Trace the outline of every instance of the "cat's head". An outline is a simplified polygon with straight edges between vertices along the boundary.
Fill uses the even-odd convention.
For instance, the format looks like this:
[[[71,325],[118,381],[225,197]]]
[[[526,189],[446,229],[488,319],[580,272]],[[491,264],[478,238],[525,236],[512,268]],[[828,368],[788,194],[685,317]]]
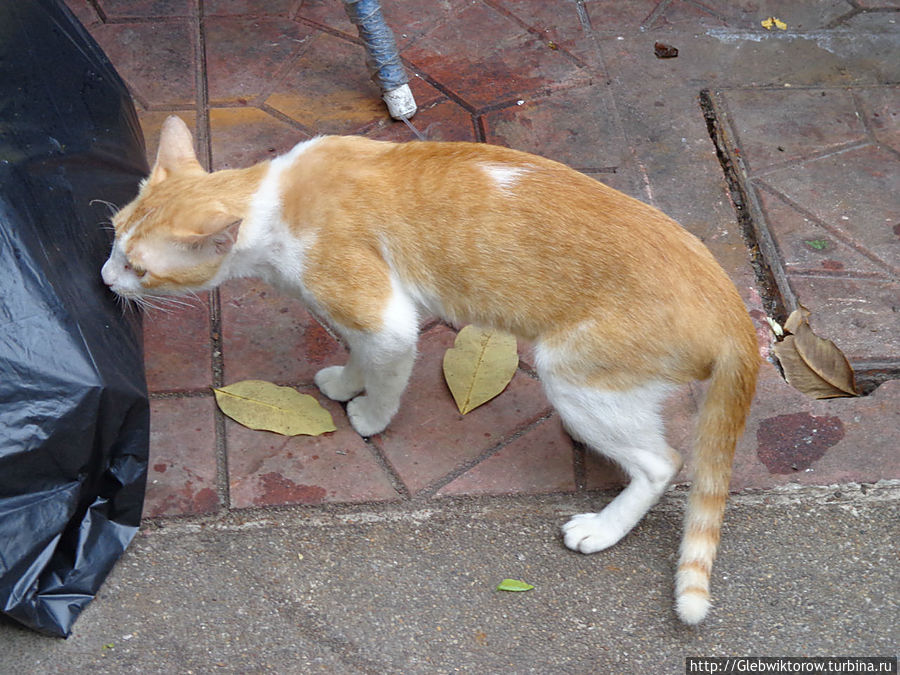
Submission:
[[[175,295],[210,289],[221,281],[221,269],[236,240],[241,219],[225,206],[226,199],[209,180],[210,175],[201,166],[195,155],[191,133],[180,118],[171,115],[163,124],[156,162],[150,174],[141,184],[138,196],[114,215],[112,222],[115,229],[115,240],[109,257],[101,271],[103,280],[116,294],[134,300],[157,295]]]

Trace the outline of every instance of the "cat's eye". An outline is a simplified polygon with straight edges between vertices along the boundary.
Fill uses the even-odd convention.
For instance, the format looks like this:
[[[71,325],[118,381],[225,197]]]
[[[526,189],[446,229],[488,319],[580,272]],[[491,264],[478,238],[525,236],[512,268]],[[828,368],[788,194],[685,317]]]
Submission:
[[[123,268],[127,271],[131,271],[139,280],[146,276],[147,270],[141,267],[130,262],[126,261]]]

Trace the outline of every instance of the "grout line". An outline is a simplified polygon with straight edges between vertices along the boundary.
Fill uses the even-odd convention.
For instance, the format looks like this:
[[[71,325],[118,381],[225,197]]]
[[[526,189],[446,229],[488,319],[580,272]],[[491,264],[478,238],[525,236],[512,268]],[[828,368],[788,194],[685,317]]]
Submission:
[[[740,229],[746,243],[766,313],[780,321],[785,320],[790,309],[794,309],[798,303],[779,255],[777,245],[766,227],[762,211],[755,194],[747,183],[741,157],[736,155],[732,146],[733,130],[729,135],[730,124],[728,114],[713,92],[705,88],[699,95],[699,103],[727,185],[727,192],[732,202]]]
[[[204,15],[204,0],[197,0],[195,7],[195,39],[196,77],[196,121],[198,152],[201,164],[209,171],[212,167],[211,130],[208,105],[209,97]],[[209,292],[210,354],[213,386],[220,387],[224,384],[224,364],[221,325],[221,302],[219,290],[215,289]],[[225,418],[217,406],[214,411],[215,442],[217,481],[217,492],[224,509],[230,510],[229,477],[227,454]]]
[[[420,490],[413,495],[413,499],[418,501],[429,500],[435,496],[438,491],[486,460],[534,429],[554,415],[552,407],[547,407],[537,417],[524,424],[512,434],[473,458],[459,465],[451,471]]]
[[[379,466],[388,477],[394,490],[395,490],[402,501],[409,501],[412,497],[412,493],[403,481],[401,477],[377,443],[370,438],[365,438],[364,441]]]

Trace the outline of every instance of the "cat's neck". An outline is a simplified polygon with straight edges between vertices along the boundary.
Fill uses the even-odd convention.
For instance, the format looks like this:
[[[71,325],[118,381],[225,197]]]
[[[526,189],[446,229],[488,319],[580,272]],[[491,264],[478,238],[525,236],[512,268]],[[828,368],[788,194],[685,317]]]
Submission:
[[[205,187],[228,212],[238,218],[246,218],[249,214],[253,199],[268,171],[270,162],[266,161],[243,169],[224,169],[208,174],[205,178]]]

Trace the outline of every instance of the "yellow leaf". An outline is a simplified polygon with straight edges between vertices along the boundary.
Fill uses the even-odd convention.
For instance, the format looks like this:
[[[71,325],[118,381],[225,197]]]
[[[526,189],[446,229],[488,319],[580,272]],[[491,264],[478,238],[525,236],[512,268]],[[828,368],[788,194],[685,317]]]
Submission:
[[[774,26],[781,30],[786,30],[787,24],[781,20],[775,17],[769,17],[761,21],[761,25],[768,30],[771,30]]]
[[[505,333],[486,331],[474,326],[467,326],[458,333],[453,347],[445,353],[443,363],[444,376],[460,412],[465,414],[493,398],[502,392],[514,375],[518,364],[518,357],[515,338]]]
[[[786,30],[787,26],[787,24],[779,19],[773,17],[773,19],[775,26],[781,30]]]
[[[317,435],[336,430],[331,415],[311,396],[302,394],[289,387],[284,387],[260,380],[245,380],[225,387],[213,389],[218,406],[224,414],[241,424],[252,429],[272,431],[286,436],[305,435]]]

